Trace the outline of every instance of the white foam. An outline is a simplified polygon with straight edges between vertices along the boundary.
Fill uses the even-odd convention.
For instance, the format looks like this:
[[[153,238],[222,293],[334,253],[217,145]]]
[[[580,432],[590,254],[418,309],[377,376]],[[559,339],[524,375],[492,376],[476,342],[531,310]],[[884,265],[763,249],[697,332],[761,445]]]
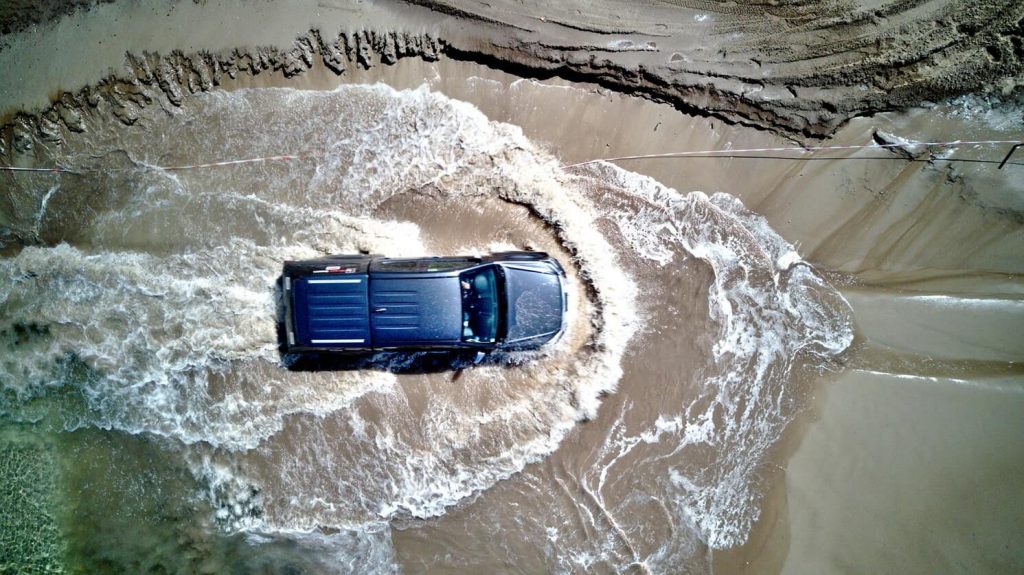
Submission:
[[[538,81],[534,79],[525,78],[521,78],[512,82],[509,86],[510,90],[522,89],[520,87],[527,87],[534,90],[552,90],[569,91],[583,93],[587,91],[574,85],[561,85]]]
[[[135,433],[152,433],[191,443],[200,441],[235,449],[251,448],[280,429],[287,414],[299,412],[321,414],[341,407],[368,390],[394,383],[388,374],[363,374],[350,377],[346,385],[310,387],[274,383],[276,352],[274,284],[281,260],[304,253],[303,248],[277,249],[257,246],[235,238],[227,246],[205,253],[160,257],[128,252],[105,252],[90,254],[64,244],[49,248],[28,247],[15,257],[0,262],[6,287],[0,295],[5,311],[4,327],[37,323],[49,332],[17,359],[0,363],[2,388],[20,397],[36,396],[55,386],[71,386],[89,409],[66,422],[68,429],[86,425]],[[92,373],[82,381],[68,380],[63,366],[69,357],[84,363]],[[257,383],[245,371],[258,369],[272,379]],[[210,393],[214,386],[220,386],[220,397]]]
[[[397,516],[431,517],[552,453],[578,420],[595,417],[603,393],[614,391],[622,375],[622,360],[639,326],[638,287],[617,259],[622,250],[653,266],[670,266],[681,251],[706,261],[715,274],[707,305],[719,332],[713,347],[715,365],[702,387],[704,404],[681,407],[634,436],[620,435],[611,453],[623,454],[641,443],[664,442],[711,446],[724,455],[705,475],[674,474],[680,503],[669,510],[679,525],[696,524],[708,543],[718,548],[742,541],[757,510],[751,479],[763,453],[785,423],[768,404],[778,396],[780,376],[800,349],[830,354],[849,345],[849,325],[826,285],[765,222],[728,195],[679,194],[645,178],[605,165],[572,177],[514,127],[490,122],[474,107],[422,89],[400,93],[384,86],[347,86],[330,93],[268,89],[209,94],[188,99],[181,109],[194,123],[167,126],[168,140],[196,148],[195,155],[223,157],[228,142],[235,158],[309,147],[328,152],[316,166],[240,167],[229,172],[169,174],[142,168],[128,180],[133,192],[95,219],[89,238],[96,252],[67,246],[27,249],[0,264],[2,304],[11,322],[39,318],[52,332],[33,341],[31,354],[5,367],[3,387],[21,398],[45,394],[52,386],[69,385],[84,396],[86,409],[68,422],[166,436],[188,445],[193,471],[209,485],[228,529],[291,532],[326,526],[379,524]],[[544,219],[568,251],[594,302],[592,316],[569,320],[595,330],[586,345],[572,347],[571,336],[541,353],[504,356],[517,370],[494,366],[474,369],[469,377],[503,399],[499,402],[456,395],[454,382],[416,413],[396,376],[383,372],[287,373],[276,366],[273,283],[283,260],[365,248],[395,256],[425,253],[418,226],[373,218],[382,203],[410,191],[457,203],[482,194],[525,205]],[[630,201],[595,205],[582,190],[595,177]],[[74,354],[91,370],[87,381],[61,379],[56,360]],[[252,520],[238,494],[257,487],[264,514]],[[114,136],[96,132],[88,148],[120,150],[128,144]],[[161,157],[160,141],[136,141],[129,157]],[[670,564],[691,542],[659,551],[651,564]],[[601,232],[605,220],[617,225],[625,244],[616,244]],[[605,555],[581,553],[573,565],[588,565]],[[725,411],[724,428],[715,424],[714,405]],[[219,141],[195,127],[216,125]],[[181,212],[196,215],[177,224]]]
[[[826,284],[786,241],[771,229],[764,218],[745,209],[737,199],[721,192],[710,197],[697,191],[684,196],[649,179],[607,164],[592,168],[600,179],[614,183],[621,192],[643,201],[647,207],[640,209],[642,225],[635,225],[634,210],[606,207],[633,251],[659,266],[669,265],[680,250],[706,262],[714,272],[707,312],[718,327],[718,337],[712,347],[715,363],[703,380],[700,396],[671,415],[661,414],[649,429],[614,440],[623,455],[642,442],[649,444],[672,440],[678,451],[698,445],[714,450],[713,462],[700,469],[675,469],[671,475],[688,514],[709,546],[721,548],[742,544],[760,511],[756,475],[769,447],[775,443],[794,412],[797,399],[786,392],[791,369],[800,354],[835,355],[849,346],[853,338],[850,307],[839,293]]]
[[[124,409],[103,419],[103,424],[251,451],[254,460],[269,456],[288,413],[312,413],[334,422],[338,413],[351,423],[350,452],[337,454],[337,438],[324,436],[317,421],[295,420],[309,426],[309,458],[277,462],[276,479],[240,467],[231,470],[265,486],[275,483],[275,499],[301,494],[287,514],[264,518],[262,529],[305,529],[342,522],[353,516],[432,516],[551,453],[577,420],[595,416],[600,394],[614,389],[621,375],[621,359],[635,328],[634,285],[617,264],[614,250],[595,225],[601,211],[572,191],[573,179],[562,172],[558,161],[538,151],[515,127],[493,123],[473,107],[422,89],[400,93],[384,86],[350,86],[331,93],[276,90],[256,90],[204,96],[185,103],[186,113],[211,117],[240,155],[261,155],[271,143],[275,149],[309,146],[328,151],[312,171],[290,166],[272,185],[246,186],[243,176],[262,177],[260,170],[244,166],[230,173],[233,181],[209,181],[204,174],[171,175],[145,172],[146,183],[122,210],[106,214],[94,235],[107,250],[166,222],[172,213],[196,213],[170,257],[194,260],[195,265],[164,276],[198,276],[225,287],[218,307],[238,311],[235,299],[260,308],[202,323],[210,309],[201,307],[187,328],[221,340],[203,342],[224,360],[220,367],[200,358],[188,364],[191,379],[171,378],[176,385],[164,385],[160,375],[173,372],[173,355],[152,353],[152,362],[101,388],[109,399],[111,388],[133,389],[116,399],[130,404],[140,378],[152,389],[185,389],[189,394],[164,398],[162,411],[195,413],[198,421],[143,417]],[[378,374],[338,374],[330,394],[300,381],[302,374],[259,373],[258,379],[278,389],[257,405],[242,390],[211,401],[204,396],[211,370],[235,370],[248,356],[222,356],[224,343],[238,350],[263,346],[262,362],[274,359],[272,323],[258,324],[258,335],[237,342],[236,322],[243,317],[272,317],[269,284],[281,260],[369,246],[379,253],[410,256],[424,251],[415,225],[374,220],[369,214],[384,201],[411,190],[457,201],[484,193],[528,206],[547,220],[571,252],[582,276],[598,297],[592,350],[575,354],[567,339],[539,354],[507,354],[504,359],[533,375],[538,385],[500,406],[462,406],[439,397],[431,417],[417,422],[403,419],[403,402],[391,376]],[[387,422],[402,422],[406,427],[367,423],[347,404],[372,390]],[[217,155],[200,133],[173,136],[197,147],[196,154]],[[357,497],[341,496],[337,473],[351,474],[364,466],[367,472],[346,476]],[[292,114],[283,125],[261,123],[261,117],[276,118],[283,98]],[[474,371],[503,384],[504,369],[482,368]],[[142,321],[139,335],[152,340],[152,324]],[[246,266],[253,260],[262,279],[254,282]],[[246,285],[254,283],[266,291],[248,298]],[[166,268],[166,259],[148,257],[147,266]],[[187,305],[198,294],[184,290],[180,305]],[[93,366],[100,372],[123,359]],[[229,249],[222,248],[223,237],[235,237]],[[363,440],[370,455],[355,453]],[[131,156],[155,156],[159,153],[138,151]],[[223,124],[224,117],[238,118],[237,123]]]
[[[949,108],[939,108],[945,115],[962,119],[968,123],[982,122],[988,127],[998,131],[1019,134],[1021,124],[1024,119],[1024,104],[1018,101],[1004,100],[997,96],[988,95],[968,94],[954,99],[948,102]]]

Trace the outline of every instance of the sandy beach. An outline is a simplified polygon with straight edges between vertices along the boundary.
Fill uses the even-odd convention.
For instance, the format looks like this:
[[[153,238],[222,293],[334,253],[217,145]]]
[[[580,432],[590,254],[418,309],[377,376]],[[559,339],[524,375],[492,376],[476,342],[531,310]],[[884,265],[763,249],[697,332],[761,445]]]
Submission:
[[[7,11],[0,43],[0,164],[24,168],[68,167],[68,173],[0,173],[4,343],[0,441],[4,477],[54,476],[53,485],[3,494],[6,565],[29,572],[226,571],[302,572],[1009,573],[1024,570],[1024,441],[1024,282],[1024,150],[996,169],[1023,132],[1019,2],[857,3],[845,6],[606,1],[553,8],[537,2],[112,2]],[[272,285],[280,258],[358,248],[413,254],[536,246],[573,263],[578,325],[568,343],[540,358],[512,358],[460,376],[383,371],[298,374],[284,370],[273,347]],[[308,150],[314,161],[257,164],[213,172],[150,169]],[[174,317],[176,308],[217,317],[210,329]],[[44,541],[23,533],[38,508]],[[672,153],[678,157],[579,162]],[[104,499],[123,501],[102,520]],[[83,527],[99,520],[103,537]]]

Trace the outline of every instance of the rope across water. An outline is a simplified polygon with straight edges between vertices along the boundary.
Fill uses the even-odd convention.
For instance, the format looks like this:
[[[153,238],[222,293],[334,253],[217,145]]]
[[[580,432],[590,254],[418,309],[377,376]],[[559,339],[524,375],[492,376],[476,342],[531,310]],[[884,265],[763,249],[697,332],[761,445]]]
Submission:
[[[806,157],[781,157],[758,154],[794,152],[805,154],[809,152],[845,150],[905,148],[909,147],[948,148],[988,145],[1015,145],[1002,161],[986,160],[991,163],[1000,163],[1000,169],[1014,150],[1023,143],[1019,140],[979,140],[973,141],[929,142],[908,141],[903,143],[817,146],[799,147],[771,147],[719,150],[704,150],[610,157],[563,165],[564,170],[600,162],[625,161],[647,159],[663,159],[697,157],[712,157],[754,159],[758,158],[800,160],[813,159]],[[163,171],[184,171],[245,164],[322,158],[326,155],[307,152],[293,153],[195,164],[163,166],[143,164],[144,166]],[[18,172],[75,173],[127,171],[131,168],[69,168],[57,165],[52,167],[32,167],[0,166],[0,171]],[[885,156],[868,158],[860,157],[838,157],[827,159],[842,160],[881,159],[906,160],[910,158]],[[952,158],[933,158],[942,161],[981,161],[976,160]]]
[[[921,146],[953,148],[976,145],[1020,144],[1020,140],[981,140],[977,141],[927,142],[908,141],[903,143],[880,144],[842,145],[798,147],[773,147],[738,149],[689,151],[613,157],[591,160],[562,166],[566,169],[603,161],[607,162],[646,159],[655,159],[689,157],[754,157],[747,154],[787,152],[798,152],[802,153],[820,151],[870,149],[874,148],[883,149],[915,147]],[[857,158],[846,158],[829,158],[840,160]],[[956,161],[952,157],[949,161]]]

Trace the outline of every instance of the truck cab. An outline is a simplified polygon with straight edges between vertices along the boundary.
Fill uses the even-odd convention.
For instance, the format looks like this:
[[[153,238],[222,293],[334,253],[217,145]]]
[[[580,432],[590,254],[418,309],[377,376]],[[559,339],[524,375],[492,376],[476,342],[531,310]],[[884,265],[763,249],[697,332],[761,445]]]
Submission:
[[[542,252],[502,252],[483,257],[392,258],[366,255],[340,255],[317,259],[285,262],[283,276],[285,352],[336,352],[353,354],[405,350],[454,350],[535,349],[559,337],[563,331],[567,306],[564,269],[555,259]]]

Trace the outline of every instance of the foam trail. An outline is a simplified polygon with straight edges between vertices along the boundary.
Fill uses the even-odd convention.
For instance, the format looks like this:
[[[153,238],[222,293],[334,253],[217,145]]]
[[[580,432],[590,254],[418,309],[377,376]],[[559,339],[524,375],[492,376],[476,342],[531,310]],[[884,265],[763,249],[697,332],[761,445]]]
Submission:
[[[329,151],[328,160],[314,167],[241,165],[224,172],[169,173],[150,167],[162,144],[115,134],[91,133],[90,157],[126,169],[94,183],[117,199],[73,232],[91,247],[64,245],[27,249],[3,263],[13,289],[3,299],[12,326],[35,316],[43,327],[28,360],[10,370],[31,364],[35,372],[5,378],[10,410],[28,418],[25,400],[68,388],[81,395],[82,405],[62,413],[64,427],[92,426],[165,436],[189,445],[215,447],[208,460],[231,462],[239,451],[251,455],[240,464],[220,465],[240,477],[241,492],[260,481],[263,502],[306,490],[304,501],[329,501],[340,496],[321,487],[336,485],[338,470],[351,470],[353,461],[372,461],[379,474],[349,479],[357,493],[351,505],[311,505],[261,516],[257,523],[224,523],[228,529],[303,529],[347,523],[351,517],[432,516],[551,453],[577,420],[595,415],[601,393],[614,389],[622,373],[621,358],[632,335],[634,286],[616,264],[615,252],[594,225],[600,212],[581,196],[565,193],[571,180],[553,158],[536,150],[516,127],[491,123],[477,109],[422,89],[400,93],[383,86],[355,86],[329,93],[282,90],[248,90],[200,97],[187,102],[182,111],[197,121],[167,126],[167,138],[203,157],[223,155],[215,147],[229,141],[237,153],[257,154],[262,146],[304,145]],[[483,193],[496,200],[527,205],[556,229],[597,300],[592,311],[573,310],[579,324],[601,328],[537,354],[507,354],[503,361],[520,365],[537,383],[526,390],[499,367],[476,370],[505,394],[505,405],[462,405],[439,396],[428,419],[408,419],[395,377],[389,373],[291,374],[275,368],[274,283],[282,260],[363,249],[394,255],[428,253],[414,225],[371,218],[378,206],[409,191],[461,203]],[[306,443],[310,460],[281,462],[273,453],[278,444],[292,441],[286,423],[323,443]],[[353,448],[337,451],[326,428],[347,420]],[[384,410],[380,420],[361,422],[358,409],[370,402]],[[212,485],[225,484],[209,465],[195,463],[195,473]],[[47,212],[49,221],[70,217],[74,205],[56,204]],[[85,384],[67,374],[69,362],[86,369]],[[281,100],[287,100],[295,115],[281,118]],[[457,450],[451,439],[468,437]],[[215,139],[199,126],[217,130]],[[75,164],[72,145],[66,163]],[[374,444],[360,445],[360,433]],[[316,416],[288,420],[297,413]]]
[[[801,259],[793,247],[770,228],[764,218],[744,208],[737,198],[721,193],[709,197],[697,191],[684,196],[649,179],[605,163],[597,170],[603,180],[614,183],[621,191],[644,202],[637,219],[631,211],[612,211],[610,215],[634,250],[658,266],[668,266],[679,249],[709,264],[715,276],[708,299],[708,312],[719,333],[712,348],[713,364],[701,385],[700,396],[674,414],[661,414],[652,427],[616,441],[619,450],[628,451],[639,444],[670,441],[677,452],[696,445],[713,449],[714,464],[698,469],[677,468],[670,476],[692,519],[709,545],[721,549],[742,543],[758,513],[760,497],[756,483],[759,466],[801,404],[798,393],[788,388],[795,363],[810,356],[830,357],[846,349],[853,340],[852,313],[848,303]]]
[[[287,254],[238,240],[211,253],[181,255],[162,258],[131,252],[90,254],[64,244],[51,248],[25,248],[17,257],[0,262],[4,286],[0,290],[0,301],[5,311],[2,330],[6,334],[27,333],[15,344],[22,352],[0,363],[5,408],[16,417],[30,417],[32,412],[22,412],[18,403],[65,387],[79,397],[86,409],[65,414],[64,426],[67,430],[86,425],[135,433],[153,433],[188,443],[201,441],[234,449],[251,448],[281,428],[285,414],[301,412],[320,413],[336,409],[367,390],[392,382],[385,374],[354,377],[350,385],[313,391],[301,385],[277,386],[255,380],[248,372],[274,374],[261,366],[276,364],[274,284],[280,259]],[[84,382],[73,366],[87,370]]]
[[[793,412],[785,387],[799,358],[814,353],[825,359],[847,347],[851,335],[846,304],[765,222],[728,195],[681,194],[609,165],[590,166],[574,176],[512,126],[490,122],[478,109],[423,89],[399,92],[384,86],[344,86],[331,93],[268,89],[205,94],[182,102],[183,123],[154,112],[144,120],[166,133],[164,141],[136,137],[123,128],[92,132],[67,146],[65,166],[82,157],[131,168],[91,183],[110,200],[80,219],[73,195],[51,194],[39,224],[68,243],[25,248],[0,263],[0,327],[19,348],[18,358],[0,362],[0,408],[22,420],[55,416],[65,429],[88,426],[163,437],[203,483],[219,528],[272,538],[335,529],[350,533],[334,542],[353,563],[391,570],[394,554],[380,536],[393,521],[439,517],[554,453],[579,421],[598,417],[601,402],[623,379],[623,364],[646,314],[640,303],[656,286],[637,285],[638,270],[673,268],[684,253],[705,261],[715,274],[706,305],[715,327],[712,355],[698,398],[638,427],[624,418],[607,438],[597,476],[580,478],[593,500],[582,507],[611,546],[591,548],[562,538],[561,565],[597,565],[613,552],[632,564],[674,566],[696,549],[694,531],[715,548],[742,542],[757,512],[756,469]],[[414,197],[453,208],[525,206],[575,276],[570,334],[540,353],[504,354],[461,375],[404,373],[401,364],[382,370],[306,373],[283,370],[276,349],[276,285],[282,260],[361,250],[394,255],[425,254],[437,240],[412,223],[390,221],[379,214]],[[657,553],[646,557],[629,535],[632,516],[616,511],[607,490],[633,453],[660,442],[684,456],[663,479],[670,490],[665,513],[678,529]],[[320,164],[239,165],[226,170],[167,173],[144,166],[167,154],[166,141],[198,157],[259,156],[274,148],[326,150]],[[708,447],[716,456],[704,470],[686,465],[688,448]],[[513,243],[497,232],[465,247],[471,252]],[[588,193],[595,183],[610,191],[604,198]],[[498,218],[509,234],[517,231],[515,220]]]

